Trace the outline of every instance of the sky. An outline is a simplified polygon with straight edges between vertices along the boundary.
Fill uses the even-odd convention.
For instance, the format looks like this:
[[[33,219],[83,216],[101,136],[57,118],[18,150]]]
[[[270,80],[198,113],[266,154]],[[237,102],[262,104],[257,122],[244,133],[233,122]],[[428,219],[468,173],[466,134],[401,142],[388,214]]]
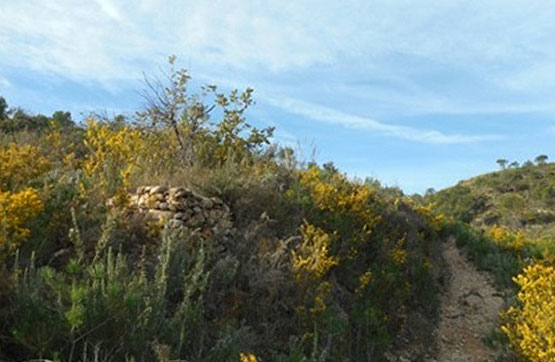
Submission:
[[[167,65],[168,55],[177,55],[178,65],[188,69],[196,84],[216,84],[225,89],[253,87],[256,103],[246,115],[251,124],[276,127],[274,142],[298,148],[301,157],[334,164],[352,177],[373,177],[390,186],[398,186],[408,194],[447,187],[467,178],[495,170],[499,158],[523,162],[543,153],[555,159],[555,2],[551,0],[419,0],[265,1],[229,0],[196,1],[180,0],[0,0],[0,94],[13,106],[19,106],[33,113],[50,114],[57,110],[69,110],[77,121],[90,111],[131,115],[145,105],[139,91],[144,90],[143,74],[155,75]]]

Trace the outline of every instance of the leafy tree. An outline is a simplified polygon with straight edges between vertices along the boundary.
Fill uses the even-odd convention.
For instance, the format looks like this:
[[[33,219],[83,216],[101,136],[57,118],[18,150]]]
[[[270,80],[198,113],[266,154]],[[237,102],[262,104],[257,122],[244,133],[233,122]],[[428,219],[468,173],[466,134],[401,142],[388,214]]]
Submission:
[[[55,112],[54,112],[51,118],[51,123],[56,126],[63,128],[73,127],[75,125],[72,119],[71,112],[57,111]]]
[[[201,92],[194,94],[190,93],[188,88],[191,77],[185,69],[175,70],[174,65],[176,60],[176,56],[169,57],[170,68],[169,72],[163,74],[165,82],[157,78],[151,78],[145,77],[146,88],[143,92],[143,96],[147,103],[144,111],[137,113],[138,119],[151,127],[158,128],[162,127],[170,130],[177,142],[181,158],[184,164],[190,166],[198,163],[203,149],[210,149],[211,157],[210,162],[221,163],[230,157],[242,158],[245,154],[249,154],[265,144],[269,144],[269,139],[273,133],[273,127],[260,130],[247,123],[244,116],[246,111],[254,102],[252,96],[253,90],[248,88],[241,92],[235,89],[228,94],[218,92],[217,87],[213,85],[208,85],[201,87]],[[210,123],[213,110],[223,118],[218,121]]]
[[[535,162],[539,165],[544,165],[548,159],[548,156],[543,154],[542,155],[538,155],[535,159]]]
[[[508,162],[508,160],[504,159],[499,159],[496,161],[497,163],[501,168],[501,169],[505,169]]]
[[[330,174],[335,174],[339,172],[338,168],[336,167],[332,161],[330,161],[323,164],[322,167],[324,170],[325,171]]]
[[[510,163],[508,167],[511,168],[517,168],[519,167],[519,163],[517,161],[513,161],[515,162]]]
[[[41,114],[36,115],[32,115],[28,113],[23,109],[19,107],[9,109],[4,98],[0,97],[0,131],[11,133],[20,131],[25,129],[39,131],[49,127],[54,120],[62,122],[67,125],[72,125],[70,112],[56,111],[51,118]]]
[[[8,106],[6,101],[5,98],[0,96],[0,120],[7,118],[8,114]]]

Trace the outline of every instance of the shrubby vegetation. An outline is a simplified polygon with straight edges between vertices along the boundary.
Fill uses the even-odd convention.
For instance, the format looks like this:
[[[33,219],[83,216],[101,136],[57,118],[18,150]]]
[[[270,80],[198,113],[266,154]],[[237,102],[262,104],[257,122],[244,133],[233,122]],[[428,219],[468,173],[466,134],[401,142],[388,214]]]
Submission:
[[[189,75],[184,71],[169,70],[169,84],[151,83],[147,96],[151,101],[134,121],[90,119],[83,125],[75,125],[67,112],[56,112],[52,117],[32,116],[3,104],[0,116],[0,281],[0,360],[15,361],[42,358],[58,361],[345,361],[380,360],[412,312],[435,318],[436,294],[432,272],[435,262],[441,222],[429,208],[415,205],[397,190],[383,188],[375,181],[351,180],[331,166],[306,165],[295,159],[293,150],[270,144],[272,129],[258,129],[247,124],[246,113],[252,102],[252,90],[223,93],[209,85],[195,95],[188,89]],[[234,233],[204,235],[195,230],[148,224],[127,209],[129,193],[140,185],[186,186],[206,196],[217,196],[232,208]]]
[[[520,289],[518,296],[518,304],[507,311],[508,322],[502,328],[515,348],[527,359],[533,362],[550,361],[555,359],[555,335],[554,331],[555,317],[555,270],[553,266],[542,263],[538,263],[525,268],[515,279]]]

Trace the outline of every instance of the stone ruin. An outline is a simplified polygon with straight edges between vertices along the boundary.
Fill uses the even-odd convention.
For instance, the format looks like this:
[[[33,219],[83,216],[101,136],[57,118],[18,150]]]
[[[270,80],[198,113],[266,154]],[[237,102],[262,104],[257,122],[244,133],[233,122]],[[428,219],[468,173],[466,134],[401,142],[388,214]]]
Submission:
[[[137,211],[144,216],[147,221],[163,222],[171,228],[185,228],[191,230],[199,230],[204,236],[219,235],[225,235],[234,232],[230,209],[222,200],[216,197],[209,198],[197,194],[189,189],[182,187],[175,187],[169,188],[162,186],[142,186],[137,188],[136,193],[131,195],[129,202],[129,209]]]

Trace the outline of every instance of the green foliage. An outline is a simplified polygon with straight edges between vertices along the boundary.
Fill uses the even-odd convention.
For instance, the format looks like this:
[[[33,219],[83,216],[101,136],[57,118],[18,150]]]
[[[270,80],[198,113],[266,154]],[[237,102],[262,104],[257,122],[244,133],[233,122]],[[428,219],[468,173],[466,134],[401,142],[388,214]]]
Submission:
[[[499,248],[491,240],[481,233],[473,229],[465,223],[458,222],[446,227],[443,231],[446,235],[451,235],[455,236],[458,246],[465,249],[467,254],[479,269],[488,271],[493,275],[497,285],[502,289],[514,287],[512,277],[517,274],[521,267],[521,258],[511,250]]]
[[[232,336],[216,336],[217,347],[207,344],[210,322],[204,319],[204,296],[211,274],[207,269],[206,252],[204,248],[192,249],[186,245],[194,241],[191,235],[166,232],[157,253],[146,259],[136,260],[139,264],[138,271],[131,267],[131,263],[122,252],[115,252],[111,246],[102,246],[94,259],[72,258],[62,271],[48,266],[37,268],[31,265],[20,273],[12,298],[12,339],[28,349],[26,355],[47,358],[61,356],[64,361],[74,361],[99,347],[101,359],[124,360],[132,357],[136,360],[155,360],[155,346],[165,345],[171,346],[170,355],[177,358],[208,358],[212,355],[221,353],[220,349],[232,342],[220,340]],[[149,277],[147,263],[153,263],[153,276]],[[105,233],[110,233],[116,224],[105,228]],[[104,234],[99,241],[110,236]]]
[[[250,161],[252,156],[264,146],[268,144],[274,129],[271,127],[259,129],[246,122],[245,113],[253,104],[253,88],[248,88],[241,92],[235,89],[228,94],[218,91],[217,86],[211,85],[203,86],[200,92],[193,94],[189,92],[189,85],[191,77],[185,69],[176,70],[174,66],[176,59],[173,55],[169,58],[170,68],[167,74],[163,74],[167,84],[157,79],[145,79],[146,89],[143,93],[148,105],[145,110],[137,113],[138,120],[150,128],[164,127],[169,130],[175,142],[173,156],[178,158],[186,166],[202,165],[207,166],[216,166],[221,165],[229,159],[239,162],[243,160]],[[219,118],[216,122],[212,118]]]
[[[476,197],[472,192],[471,188],[463,185],[456,185],[458,186],[427,195],[427,199],[434,203],[435,203],[437,212],[443,213],[463,222],[471,222],[474,218],[485,210],[486,210],[487,198],[484,196],[480,196]]]
[[[25,130],[36,131],[42,131],[55,126],[66,128],[73,128],[75,125],[69,112],[57,111],[50,117],[40,114],[36,115],[32,115],[20,108],[9,108],[5,98],[0,97],[0,133],[13,133]]]
[[[536,164],[540,165],[544,165],[548,159],[548,157],[549,156],[541,154],[543,155],[538,155],[535,159]]]
[[[439,211],[458,220],[470,223],[477,228],[487,228],[493,225],[499,225],[515,230],[521,230],[527,238],[547,237],[552,235],[552,231],[555,227],[555,219],[552,215],[553,205],[555,205],[555,164],[547,164],[541,165],[529,165],[519,168],[513,168],[494,173],[483,175],[467,181],[462,182],[455,186],[428,196],[427,200],[435,203]]]
[[[61,361],[158,361],[178,360],[201,361],[236,361],[241,354],[266,361],[294,361],[379,360],[413,312],[432,319],[436,317],[436,284],[431,272],[437,257],[437,222],[428,209],[415,206],[396,188],[383,188],[377,180],[349,180],[332,163],[303,169],[291,149],[268,145],[273,129],[258,129],[246,123],[246,110],[253,105],[252,89],[223,93],[213,86],[202,87],[199,93],[190,92],[190,77],[185,70],[168,72],[168,84],[149,80],[151,101],[136,124],[120,118],[89,123],[84,130],[73,126],[70,113],[60,112],[42,119],[46,125],[32,129],[30,118],[0,137],[0,147],[32,148],[39,157],[26,157],[34,162],[41,160],[49,166],[39,170],[21,156],[9,158],[14,170],[6,174],[7,193],[33,186],[45,207],[28,219],[26,238],[17,253],[0,263],[0,321],[0,359],[10,362],[40,358]],[[232,209],[233,229],[227,234],[204,235],[199,231],[148,225],[141,216],[127,208],[128,191],[139,185],[187,186],[206,196],[218,196]],[[26,118],[5,106],[5,121]]]
[[[5,98],[0,96],[0,120],[4,120],[8,115],[8,105],[5,99]]]

